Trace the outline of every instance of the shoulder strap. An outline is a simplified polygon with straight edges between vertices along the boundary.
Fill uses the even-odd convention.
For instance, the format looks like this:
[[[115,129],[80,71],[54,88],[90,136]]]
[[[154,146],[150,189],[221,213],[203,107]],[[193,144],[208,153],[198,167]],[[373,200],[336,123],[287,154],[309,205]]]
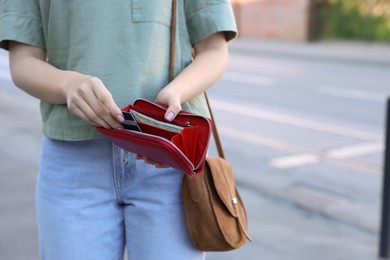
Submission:
[[[204,94],[207,104],[212,121],[213,135],[216,146],[218,153],[219,157],[226,159],[225,158],[225,157],[221,142],[219,136],[218,131],[216,125],[215,119],[211,108],[207,93],[205,92]]]
[[[172,12],[171,21],[170,40],[170,55],[169,74],[169,80],[171,81],[174,79],[175,73],[174,69],[175,61],[176,38],[176,33],[177,7],[177,0],[172,0]]]
[[[169,78],[171,82],[174,78],[175,55],[176,43],[176,32],[177,10],[177,0],[172,0],[172,13],[171,20],[170,41],[170,55],[169,74]],[[212,123],[214,141],[215,141],[219,157],[224,158],[225,158],[224,152],[222,146],[219,136],[215,121],[214,115],[213,115],[212,111],[206,91],[204,94],[208,108],[213,124]]]

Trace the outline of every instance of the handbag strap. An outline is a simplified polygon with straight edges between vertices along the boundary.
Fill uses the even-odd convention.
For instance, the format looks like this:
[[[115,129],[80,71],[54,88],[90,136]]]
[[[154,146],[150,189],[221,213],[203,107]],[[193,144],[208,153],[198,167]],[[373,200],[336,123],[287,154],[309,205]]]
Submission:
[[[225,160],[224,150],[223,152],[222,144],[220,140],[218,131],[216,125],[214,116],[209,102],[208,96],[206,92],[204,92],[204,94],[208,108],[211,117],[213,124],[212,122],[213,135],[216,146],[218,153],[219,157],[224,158]]]
[[[175,59],[176,39],[176,31],[177,9],[177,0],[172,0],[172,12],[171,21],[170,40],[170,55],[169,74],[169,79],[171,82],[174,78],[175,74],[174,69],[175,63]]]
[[[170,55],[169,74],[169,78],[171,82],[174,78],[175,74],[174,73],[175,60],[176,38],[177,4],[177,0],[172,0],[172,14],[171,19],[170,42]],[[219,136],[214,117],[210,104],[207,93],[205,91],[204,94],[208,109],[213,123],[212,124],[213,135],[219,157],[226,159],[225,158],[225,157],[221,142]]]

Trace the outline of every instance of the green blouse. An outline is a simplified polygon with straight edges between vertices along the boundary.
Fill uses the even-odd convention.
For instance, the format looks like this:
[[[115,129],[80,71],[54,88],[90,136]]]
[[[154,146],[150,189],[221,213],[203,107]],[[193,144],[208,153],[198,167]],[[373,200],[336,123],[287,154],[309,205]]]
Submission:
[[[0,47],[7,49],[9,40],[14,40],[35,46],[46,50],[49,63],[60,69],[75,71],[100,78],[111,93],[118,106],[122,108],[138,98],[154,100],[159,91],[168,83],[169,45],[170,38],[171,0],[4,0],[0,0]],[[175,70],[176,75],[191,62],[191,48],[197,42],[217,32],[224,32],[228,41],[236,36],[236,25],[229,0],[178,0],[177,19],[177,36]],[[100,137],[93,126],[74,116],[69,112],[66,105],[57,105],[42,101],[41,108],[44,134],[53,139],[66,140],[85,140]],[[183,105],[183,109],[205,115],[207,111],[203,96],[199,96]]]

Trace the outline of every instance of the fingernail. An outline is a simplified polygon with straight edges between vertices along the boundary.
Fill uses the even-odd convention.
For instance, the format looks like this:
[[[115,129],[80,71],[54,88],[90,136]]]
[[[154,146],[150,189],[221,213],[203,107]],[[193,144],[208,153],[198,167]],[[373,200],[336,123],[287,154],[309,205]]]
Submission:
[[[174,118],[174,114],[172,111],[167,114],[166,118],[168,121],[172,121]]]
[[[116,118],[118,121],[122,123],[122,121],[123,123],[125,119],[124,118],[122,115],[117,115]]]

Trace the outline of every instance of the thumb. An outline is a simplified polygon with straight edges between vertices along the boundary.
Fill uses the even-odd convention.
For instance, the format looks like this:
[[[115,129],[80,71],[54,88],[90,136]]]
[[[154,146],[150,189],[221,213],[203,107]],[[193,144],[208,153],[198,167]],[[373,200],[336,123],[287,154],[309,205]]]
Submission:
[[[165,114],[165,119],[170,122],[174,120],[174,119],[181,110],[181,107],[179,106],[169,106]]]

